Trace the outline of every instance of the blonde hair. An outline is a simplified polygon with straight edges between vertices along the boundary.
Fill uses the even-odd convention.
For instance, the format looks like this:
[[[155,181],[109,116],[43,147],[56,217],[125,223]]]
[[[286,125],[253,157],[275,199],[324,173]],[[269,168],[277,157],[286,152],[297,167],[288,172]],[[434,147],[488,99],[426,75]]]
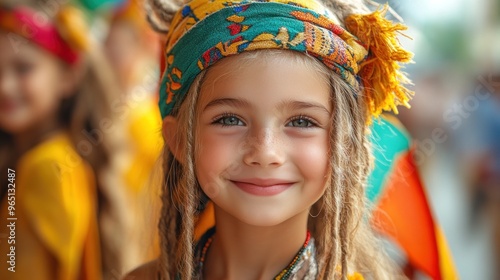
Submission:
[[[339,76],[316,59],[306,54],[284,50],[258,50],[237,55],[242,63],[256,59],[264,59],[269,55],[274,57],[279,55],[286,59],[296,59],[323,76],[331,85],[331,99],[333,111],[330,132],[330,183],[321,199],[313,205],[310,212],[316,215],[309,218],[308,224],[316,243],[319,272],[318,279],[346,279],[348,274],[355,271],[361,273],[366,279],[394,279],[403,278],[386,255],[384,250],[372,231],[365,193],[367,179],[372,167],[372,159],[367,124],[367,108],[361,90],[355,90],[342,80]],[[190,279],[193,275],[194,260],[193,256],[195,223],[206,204],[207,198],[203,193],[196,178],[194,157],[195,149],[196,109],[199,92],[208,68],[197,76],[190,88],[183,103],[174,108],[173,114],[178,120],[178,127],[184,130],[177,132],[185,150],[180,152],[187,157],[182,165],[165,146],[163,156],[163,171],[165,175],[163,182],[161,199],[163,204],[159,225],[161,237],[160,274],[162,279],[174,279],[177,273],[184,279]],[[149,0],[149,15],[151,23],[164,22],[155,29],[167,26],[172,17],[172,13],[178,10],[175,5],[183,1]],[[334,8],[335,15],[341,20],[354,11],[369,11],[363,4],[344,1],[325,1],[326,6]]]

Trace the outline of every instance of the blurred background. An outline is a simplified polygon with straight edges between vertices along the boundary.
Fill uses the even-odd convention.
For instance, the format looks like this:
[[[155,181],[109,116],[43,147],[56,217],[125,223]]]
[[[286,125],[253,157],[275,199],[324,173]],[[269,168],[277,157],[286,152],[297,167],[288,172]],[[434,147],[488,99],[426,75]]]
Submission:
[[[411,109],[402,108],[398,117],[408,129],[416,144],[415,160],[420,171],[435,218],[445,232],[460,279],[500,279],[500,95],[500,0],[483,0],[479,1],[459,0],[425,1],[390,1],[389,3],[404,19],[409,28],[407,33],[413,40],[402,39],[403,44],[413,50],[415,64],[405,67],[414,83],[415,96],[411,103]]]
[[[446,237],[460,279],[500,279],[500,0],[462,0],[422,1],[395,0],[388,3],[395,12],[388,15],[394,19],[401,17],[409,28],[405,34],[413,39],[401,36],[402,45],[415,53],[414,62],[404,68],[414,83],[415,96],[411,102],[411,110],[402,107],[397,117],[404,125],[413,139],[415,148],[414,159],[420,172],[436,223],[440,225]],[[110,137],[108,144],[113,155],[105,168],[98,164],[92,165],[95,174],[98,178],[97,213],[93,213],[99,226],[100,234],[106,242],[102,241],[104,279],[119,279],[123,273],[155,257],[158,253],[155,225],[158,208],[157,201],[158,190],[149,189],[149,175],[161,150],[161,122],[156,107],[157,98],[156,93],[160,71],[161,39],[149,29],[139,0],[50,0],[46,1],[0,0],[1,5],[18,5],[25,1],[41,14],[53,18],[53,11],[69,3],[78,7],[88,28],[82,36],[92,38],[92,46],[101,50],[100,62],[106,60],[113,77],[107,77],[117,93],[111,97],[97,97],[89,101],[90,108],[107,98],[112,107],[114,124],[121,129]],[[4,127],[0,127],[3,135],[2,168],[17,161],[22,154],[8,154],[8,141],[14,141]],[[99,135],[91,132],[84,140],[96,140]],[[73,137],[73,142],[79,144],[82,139]],[[379,3],[372,2],[374,10]],[[88,162],[98,161],[89,157]]]

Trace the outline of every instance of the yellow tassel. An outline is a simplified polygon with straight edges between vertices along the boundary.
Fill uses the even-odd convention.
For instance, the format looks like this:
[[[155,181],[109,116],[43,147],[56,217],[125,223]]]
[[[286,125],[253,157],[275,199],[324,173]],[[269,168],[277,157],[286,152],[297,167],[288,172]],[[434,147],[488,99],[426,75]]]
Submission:
[[[91,46],[91,41],[89,36],[90,32],[83,13],[82,11],[75,7],[67,5],[61,8],[55,18],[56,24],[59,31],[64,38],[73,47],[80,51],[88,51]]]
[[[410,106],[408,102],[414,93],[403,86],[403,84],[411,84],[411,82],[400,69],[398,62],[411,62],[412,54],[401,47],[397,39],[397,35],[403,30],[408,28],[404,25],[399,23],[395,24],[384,17],[388,9],[387,3],[383,8],[367,15],[360,15],[356,14],[348,16],[345,21],[347,29],[361,41],[369,51],[367,59],[361,66],[359,74],[363,82],[364,88],[364,93],[371,115],[377,117],[384,111],[391,111],[398,113],[396,106],[403,105],[409,108]]]
[[[353,274],[348,276],[347,279],[350,280],[364,280],[364,279],[363,275],[357,272],[356,272]]]

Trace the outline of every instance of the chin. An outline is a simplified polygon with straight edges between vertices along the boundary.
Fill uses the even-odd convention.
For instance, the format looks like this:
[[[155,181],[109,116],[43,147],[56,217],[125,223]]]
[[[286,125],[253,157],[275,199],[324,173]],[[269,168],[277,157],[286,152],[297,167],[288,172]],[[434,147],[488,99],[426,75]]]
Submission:
[[[25,122],[7,121],[0,121],[0,130],[1,130],[9,134],[13,135],[21,133],[27,130],[28,124],[27,126]]]
[[[251,226],[260,227],[271,227],[279,225],[288,220],[288,219],[284,217],[264,216],[257,216],[255,215],[251,217],[241,217],[239,220]]]
[[[281,207],[276,207],[276,205],[268,206],[270,205],[247,205],[247,207],[244,206],[237,209],[232,208],[228,209],[227,213],[243,223],[253,226],[260,227],[271,227],[279,225],[297,216],[298,213],[291,211],[293,209],[288,209]]]

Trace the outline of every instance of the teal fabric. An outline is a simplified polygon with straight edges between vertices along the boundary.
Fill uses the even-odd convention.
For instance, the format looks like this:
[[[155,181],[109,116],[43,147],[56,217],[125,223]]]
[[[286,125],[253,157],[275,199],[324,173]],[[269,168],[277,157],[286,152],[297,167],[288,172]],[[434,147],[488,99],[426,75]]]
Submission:
[[[369,177],[367,189],[366,193],[367,197],[371,202],[375,203],[382,192],[383,193],[386,182],[393,168],[395,162],[398,156],[408,151],[410,147],[411,140],[407,132],[401,127],[395,125],[385,118],[381,117],[379,120],[373,120],[371,131],[370,140],[373,146],[373,153],[375,160],[375,165],[373,170]]]
[[[107,8],[117,6],[126,1],[124,0],[75,0],[75,2],[79,2],[83,6],[89,10],[91,11],[95,11],[103,8]]]

